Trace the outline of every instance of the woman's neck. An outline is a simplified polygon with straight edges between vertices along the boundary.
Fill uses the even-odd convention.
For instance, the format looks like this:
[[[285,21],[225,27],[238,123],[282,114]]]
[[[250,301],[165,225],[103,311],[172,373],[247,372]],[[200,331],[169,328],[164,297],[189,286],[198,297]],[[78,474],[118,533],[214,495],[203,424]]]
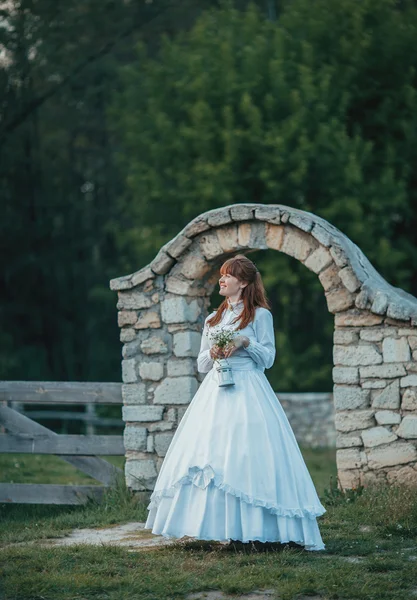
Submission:
[[[227,302],[229,306],[232,305],[234,306],[243,302],[240,296],[233,297],[229,296],[227,299]]]

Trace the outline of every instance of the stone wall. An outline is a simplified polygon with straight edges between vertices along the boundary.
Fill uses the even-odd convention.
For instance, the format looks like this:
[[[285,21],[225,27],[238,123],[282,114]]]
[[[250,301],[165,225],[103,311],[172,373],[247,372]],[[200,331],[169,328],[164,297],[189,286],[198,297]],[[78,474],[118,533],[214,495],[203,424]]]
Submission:
[[[334,388],[335,420],[337,432],[337,465],[343,486],[350,487],[376,480],[395,482],[417,482],[417,340],[417,330],[390,318],[357,311],[350,311],[336,316],[336,328],[334,334],[333,370]]]
[[[329,393],[277,393],[277,396],[284,410],[299,444],[304,447],[335,447],[337,434],[335,428],[333,394]]]
[[[208,311],[210,296],[218,280],[218,269],[227,257],[257,249],[273,249],[294,257],[316,274],[322,286],[329,312],[335,315],[334,360],[333,378],[338,472],[343,488],[375,480],[417,482],[417,355],[417,299],[403,291],[388,284],[377,272],[358,247],[336,228],[316,215],[281,205],[238,204],[207,212],[193,220],[172,240],[162,248],[150,265],[134,273],[112,280],[109,286],[118,293],[118,319],[122,344],[123,416],[125,421],[126,479],[129,486],[138,490],[152,490],[159,468],[179,421],[202,380],[195,367],[204,319]]]

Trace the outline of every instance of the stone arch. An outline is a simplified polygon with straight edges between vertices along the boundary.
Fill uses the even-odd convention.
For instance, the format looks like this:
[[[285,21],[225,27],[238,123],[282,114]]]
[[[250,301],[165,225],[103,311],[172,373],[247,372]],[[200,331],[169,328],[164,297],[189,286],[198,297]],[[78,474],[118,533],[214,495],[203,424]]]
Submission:
[[[206,212],[195,218],[174,238],[163,246],[151,263],[137,272],[111,280],[110,287],[118,292],[118,321],[123,349],[122,371],[123,417],[125,422],[126,480],[130,488],[145,491],[152,490],[162,461],[176,428],[201,381],[196,365],[203,324],[217,277],[217,268],[228,256],[257,249],[274,249],[297,259],[317,275],[323,287],[329,312],[334,315],[333,373],[338,476],[343,489],[374,482],[417,484],[417,299],[401,289],[391,286],[375,269],[358,247],[337,228],[314,214],[283,205],[235,204]]]

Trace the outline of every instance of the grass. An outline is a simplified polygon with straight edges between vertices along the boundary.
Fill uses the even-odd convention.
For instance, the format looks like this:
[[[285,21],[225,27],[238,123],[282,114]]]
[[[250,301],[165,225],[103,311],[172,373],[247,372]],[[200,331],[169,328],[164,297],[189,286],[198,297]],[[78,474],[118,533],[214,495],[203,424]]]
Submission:
[[[8,454],[0,454],[0,477],[2,482],[13,483],[72,484],[86,484],[90,485],[95,484],[99,485],[99,482],[84,473],[58,457],[53,455]],[[124,456],[103,456],[103,458],[123,470],[124,460]]]
[[[0,553],[0,598],[7,600],[120,600],[164,600],[185,598],[187,594],[204,590],[221,590],[232,594],[247,593],[254,589],[271,588],[276,590],[280,600],[290,600],[313,594],[323,599],[370,600],[405,600],[417,598],[417,502],[415,491],[401,487],[378,488],[371,487],[348,494],[340,494],[329,484],[330,476],[335,474],[333,450],[303,450],[306,462],[327,512],[318,520],[326,552],[307,552],[295,545],[263,544],[236,544],[228,548],[215,543],[199,541],[178,542],[174,545],[140,552],[132,552],[120,547],[93,547],[83,546],[51,548],[36,546],[7,547],[8,542],[34,540],[61,535],[73,528],[90,526],[97,527],[130,521],[144,521],[147,513],[145,505],[137,502],[120,481],[118,486],[108,491],[102,504],[91,503],[81,507],[62,507],[19,505],[0,505],[0,542],[3,546]]]

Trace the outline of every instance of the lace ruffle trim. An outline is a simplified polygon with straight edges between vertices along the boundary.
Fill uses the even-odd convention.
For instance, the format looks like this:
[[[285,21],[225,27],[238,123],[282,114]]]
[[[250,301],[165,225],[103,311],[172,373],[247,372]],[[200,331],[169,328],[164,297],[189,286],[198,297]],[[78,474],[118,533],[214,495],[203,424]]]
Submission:
[[[179,479],[174,485],[169,488],[154,491],[151,495],[149,504],[146,508],[149,510],[158,506],[162,497],[173,497],[177,489],[183,485],[189,484],[193,484],[202,489],[206,488],[212,480],[214,485],[220,489],[240,499],[246,503],[254,506],[266,508],[274,515],[288,517],[297,517],[315,519],[325,513],[326,509],[320,505],[314,506],[306,506],[302,508],[290,508],[284,507],[250,496],[239,490],[232,487],[223,481],[220,475],[215,473],[210,465],[207,465],[203,468],[194,466],[189,468],[187,474]]]

